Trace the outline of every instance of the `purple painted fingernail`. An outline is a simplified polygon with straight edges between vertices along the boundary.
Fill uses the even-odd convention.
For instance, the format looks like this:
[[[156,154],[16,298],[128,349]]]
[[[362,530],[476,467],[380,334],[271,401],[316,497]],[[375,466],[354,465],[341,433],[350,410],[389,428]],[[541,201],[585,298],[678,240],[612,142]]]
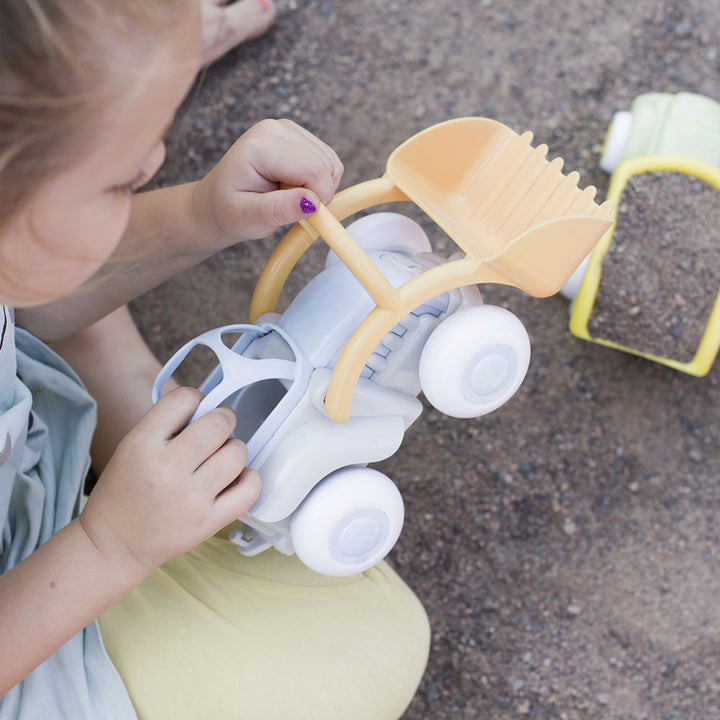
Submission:
[[[307,215],[314,213],[318,210],[315,205],[312,201],[307,198],[303,197],[300,201],[300,208],[302,213]]]

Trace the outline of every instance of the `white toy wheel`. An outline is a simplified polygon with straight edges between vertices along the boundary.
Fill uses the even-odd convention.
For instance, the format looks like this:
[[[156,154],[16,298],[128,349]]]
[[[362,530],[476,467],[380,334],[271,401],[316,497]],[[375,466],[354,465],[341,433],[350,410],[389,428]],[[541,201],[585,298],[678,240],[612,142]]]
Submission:
[[[305,565],[318,572],[332,576],[345,576],[365,571],[385,557],[399,537],[404,517],[403,501],[398,489],[388,477],[378,471],[364,467],[339,469],[319,482],[290,518],[290,535],[296,554]]]
[[[399,213],[389,212],[381,212],[368,215],[353,222],[346,229],[364,251],[378,251],[401,252],[412,256],[419,253],[432,251],[430,241],[419,223],[408,217]],[[325,266],[328,267],[340,261],[334,251],[330,250],[326,258]]]
[[[629,111],[619,111],[614,114],[613,119],[606,138],[602,156],[599,162],[600,168],[608,173],[612,173],[619,164],[629,135],[632,123],[632,113]]]
[[[516,316],[504,308],[488,305],[481,305],[462,310],[449,317],[436,328],[427,341],[420,358],[419,373],[422,390],[430,403],[443,413],[455,417],[476,417],[493,411],[509,400],[522,383],[528,368],[530,356],[530,342],[525,328]]]

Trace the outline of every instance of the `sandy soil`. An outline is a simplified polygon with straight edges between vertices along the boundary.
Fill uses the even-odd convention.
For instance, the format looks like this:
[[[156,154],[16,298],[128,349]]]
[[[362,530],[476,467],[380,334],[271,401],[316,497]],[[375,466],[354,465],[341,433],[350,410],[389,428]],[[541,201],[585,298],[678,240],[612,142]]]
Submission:
[[[720,367],[701,380],[572,337],[567,329],[568,307],[559,296],[537,301],[511,288],[487,287],[485,299],[515,311],[532,335],[533,355],[527,381],[508,405],[484,419],[452,420],[429,408],[411,429],[401,450],[382,467],[399,484],[406,502],[407,524],[391,559],[426,605],[435,634],[427,673],[405,720],[479,718],[720,719],[720,583],[717,517],[720,500]],[[626,108],[636,95],[650,90],[718,93],[720,17],[717,0],[571,0],[353,0],[286,0],[274,30],[215,64],[187,105],[169,139],[169,160],[159,180],[167,184],[195,178],[210,168],[236,136],[259,118],[290,116],[333,145],[346,163],[345,186],[380,175],[390,151],[420,128],[462,114],[490,116],[534,134],[604,196],[608,180],[597,167],[599,150],[613,110]],[[227,251],[133,304],[134,315],[155,350],[163,360],[188,338],[217,324],[246,321],[249,295],[258,271],[279,236]],[[323,250],[313,247],[290,283],[295,290],[318,269]]]
[[[608,250],[603,259],[599,285],[587,327],[590,335],[660,358],[668,358],[687,363],[692,361],[707,326],[720,284],[720,194],[716,187],[695,177],[679,172],[651,172],[631,177],[627,182],[617,209],[616,223]]]

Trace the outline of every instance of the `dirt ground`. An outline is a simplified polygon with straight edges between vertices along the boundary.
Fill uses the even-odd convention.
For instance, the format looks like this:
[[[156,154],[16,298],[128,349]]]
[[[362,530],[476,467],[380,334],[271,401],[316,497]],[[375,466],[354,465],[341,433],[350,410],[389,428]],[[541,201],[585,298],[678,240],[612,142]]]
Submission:
[[[485,287],[485,300],[512,309],[526,325],[534,347],[529,373],[517,395],[504,407],[483,419],[453,420],[429,408],[410,430],[400,451],[381,466],[398,484],[406,502],[406,525],[391,560],[427,606],[434,637],[427,674],[404,720],[480,718],[720,719],[720,544],[716,519],[720,505],[720,365],[702,380],[574,338],[568,331],[568,306],[560,297],[533,300],[514,288]],[[353,0],[286,0],[274,29],[213,65],[186,106],[169,139],[169,159],[158,181],[168,184],[200,177],[242,131],[263,117],[286,115],[335,146],[346,166],[343,187],[381,175],[388,154],[405,139],[432,123],[463,115],[492,116],[519,131],[530,129],[558,155],[604,198],[608,180],[596,164],[609,118],[641,92],[687,90],[718,97],[720,10],[717,0]],[[226,251],[132,305],[142,330],[162,360],[193,335],[223,323],[246,321],[250,291],[277,236]],[[318,270],[324,250],[315,244],[290,282],[294,290]],[[441,250],[447,241],[437,232],[432,239]]]

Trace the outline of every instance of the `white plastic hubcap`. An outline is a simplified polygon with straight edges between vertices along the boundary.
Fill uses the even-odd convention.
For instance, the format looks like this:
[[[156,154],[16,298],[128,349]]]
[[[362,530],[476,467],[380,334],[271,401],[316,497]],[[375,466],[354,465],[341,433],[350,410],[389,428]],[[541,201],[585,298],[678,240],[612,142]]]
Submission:
[[[471,402],[487,402],[490,396],[504,390],[509,379],[514,377],[517,371],[517,356],[511,347],[506,345],[496,345],[481,352],[467,370],[462,385],[463,396]]]
[[[374,554],[387,537],[389,526],[389,522],[386,514],[376,508],[363,508],[349,514],[339,522],[330,540],[330,551],[334,558],[340,562],[345,563],[361,562]]]

